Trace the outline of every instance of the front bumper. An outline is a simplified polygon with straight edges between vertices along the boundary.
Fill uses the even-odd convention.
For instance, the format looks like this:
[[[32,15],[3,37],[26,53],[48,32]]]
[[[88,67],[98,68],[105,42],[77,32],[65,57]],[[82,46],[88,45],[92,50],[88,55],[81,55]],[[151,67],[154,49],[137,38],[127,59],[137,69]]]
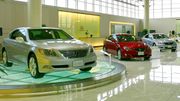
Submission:
[[[87,56],[79,58],[73,58],[57,57],[50,57],[40,56],[38,57],[37,55],[38,64],[39,68],[39,72],[44,73],[55,71],[68,70],[76,69],[80,69],[85,68],[92,67],[96,66],[96,62],[97,58],[95,54],[96,53],[91,53],[87,55]]]
[[[176,49],[178,47],[176,46],[178,45],[174,44],[169,45],[161,44],[156,45],[159,46],[157,47],[161,49],[159,50],[172,49]]]
[[[122,52],[122,58],[126,59],[131,58],[137,58],[146,57],[150,57],[151,55],[151,50],[150,49],[148,50],[140,51],[132,50],[128,51],[124,50]]]

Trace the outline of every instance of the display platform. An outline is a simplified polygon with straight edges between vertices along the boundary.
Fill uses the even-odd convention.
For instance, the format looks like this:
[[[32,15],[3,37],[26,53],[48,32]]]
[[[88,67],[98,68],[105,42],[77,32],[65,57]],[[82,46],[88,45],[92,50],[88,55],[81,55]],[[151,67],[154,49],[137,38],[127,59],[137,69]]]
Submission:
[[[97,66],[93,68],[92,69],[91,71],[87,72],[82,72],[78,69],[70,71],[61,71],[57,72],[47,73],[43,78],[35,79],[31,77],[29,72],[25,66],[21,65],[14,64],[12,67],[6,67],[2,64],[0,64],[0,68],[2,68],[7,74],[0,72],[0,77],[1,75],[0,82],[0,96],[14,96],[19,95],[17,96],[24,95],[31,95],[48,94],[61,93],[68,90],[74,91],[83,90],[100,86],[119,80],[121,77],[125,72],[125,66],[121,64],[114,62],[111,63],[111,66],[108,62],[104,61],[97,61]]]

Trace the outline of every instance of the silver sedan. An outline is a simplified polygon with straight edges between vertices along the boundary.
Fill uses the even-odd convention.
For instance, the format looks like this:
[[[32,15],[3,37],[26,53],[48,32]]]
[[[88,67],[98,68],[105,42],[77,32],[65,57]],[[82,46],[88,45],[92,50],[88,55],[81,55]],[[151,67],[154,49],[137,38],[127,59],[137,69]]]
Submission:
[[[62,70],[64,70],[79,69],[83,71],[87,71],[91,70],[92,67],[96,65],[96,62],[97,58],[92,46],[85,43],[76,39],[75,39],[61,29],[45,27],[43,28],[36,28],[22,27],[16,29],[10,33],[8,38],[4,39],[2,47],[2,54],[3,62],[6,66],[10,66],[13,62],[19,62],[24,63],[29,66],[28,67],[30,71],[32,77],[37,78],[43,77],[45,73],[53,71]]]
[[[168,36],[162,33],[151,33],[146,35],[141,39],[145,42],[145,43],[151,46],[157,46],[161,49],[159,50],[170,49],[171,49],[172,52],[175,52],[177,48],[177,46],[176,42],[170,39],[169,38]]]

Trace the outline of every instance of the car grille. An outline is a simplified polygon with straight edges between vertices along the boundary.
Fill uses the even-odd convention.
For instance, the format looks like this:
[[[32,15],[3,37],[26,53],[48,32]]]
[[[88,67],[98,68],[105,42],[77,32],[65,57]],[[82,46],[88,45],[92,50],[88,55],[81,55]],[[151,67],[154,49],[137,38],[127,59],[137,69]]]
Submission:
[[[139,51],[144,51],[146,49],[142,48],[137,48],[134,50]]]
[[[172,42],[166,42],[163,44],[168,45],[172,45],[174,43]]]
[[[88,49],[83,49],[81,50],[60,50],[60,51],[63,55],[65,57],[72,58],[76,58],[85,57],[87,55],[88,51]]]

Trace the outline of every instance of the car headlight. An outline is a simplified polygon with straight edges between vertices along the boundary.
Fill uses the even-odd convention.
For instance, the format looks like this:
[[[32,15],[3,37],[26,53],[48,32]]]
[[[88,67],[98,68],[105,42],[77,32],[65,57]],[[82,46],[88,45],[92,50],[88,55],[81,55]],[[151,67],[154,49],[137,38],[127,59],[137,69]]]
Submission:
[[[57,52],[55,50],[51,49],[38,49],[41,54],[48,56],[55,56],[53,57],[59,56]]]
[[[123,48],[127,51],[131,50],[129,47],[125,46]]]

